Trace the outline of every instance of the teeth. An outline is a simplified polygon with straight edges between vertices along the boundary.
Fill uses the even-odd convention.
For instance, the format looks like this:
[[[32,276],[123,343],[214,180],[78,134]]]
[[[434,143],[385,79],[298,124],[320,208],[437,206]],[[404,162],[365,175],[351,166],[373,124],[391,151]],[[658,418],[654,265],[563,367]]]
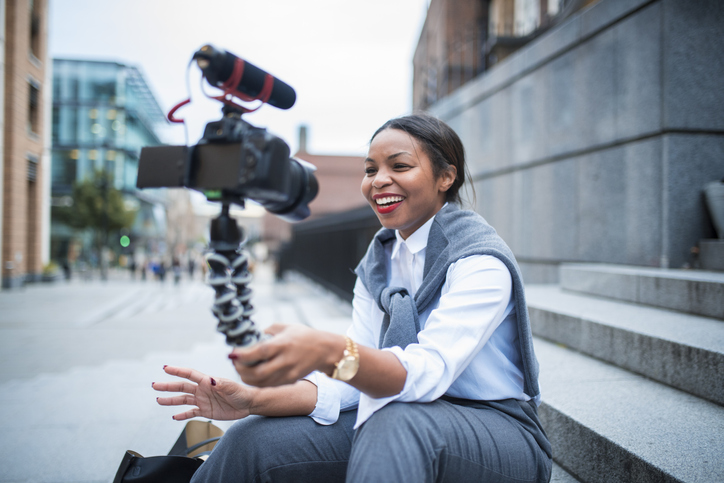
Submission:
[[[392,197],[388,197],[376,199],[375,202],[379,205],[389,204],[392,203],[400,202],[404,200],[404,197],[398,196],[394,196]]]

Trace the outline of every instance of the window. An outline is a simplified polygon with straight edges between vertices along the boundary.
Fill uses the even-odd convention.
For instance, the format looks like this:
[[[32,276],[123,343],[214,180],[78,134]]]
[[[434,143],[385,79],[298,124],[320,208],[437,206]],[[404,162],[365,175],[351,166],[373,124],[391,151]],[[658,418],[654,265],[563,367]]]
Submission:
[[[53,191],[70,192],[77,177],[78,161],[79,154],[78,150],[53,150],[52,157],[52,177]]]
[[[27,157],[27,180],[30,182],[34,182],[37,180],[38,160],[36,156],[28,154]]]
[[[52,132],[51,130],[52,140],[53,144],[58,144],[60,137],[60,124],[61,126],[60,118],[61,120],[60,113],[60,107],[53,107],[52,114]]]
[[[29,92],[28,115],[28,130],[33,133],[39,133],[40,107],[39,103],[40,99],[40,85],[31,80],[29,83]]]
[[[116,86],[115,80],[95,80],[91,82],[91,89],[93,100],[108,102],[112,103],[115,102]]]
[[[41,54],[40,50],[41,44],[41,37],[40,33],[41,25],[41,6],[42,0],[30,0],[30,53],[37,58],[41,58]]]
[[[63,144],[75,144],[78,142],[79,136],[78,132],[79,130],[78,109],[74,107],[62,107],[64,114],[61,122],[64,126],[64,133],[61,138]]]
[[[70,100],[76,101],[79,99],[80,95],[80,82],[78,78],[77,77],[73,77],[69,80],[70,86]]]
[[[53,79],[53,99],[56,101],[60,101],[62,97],[62,93],[61,84],[62,81],[60,77],[56,75]]]

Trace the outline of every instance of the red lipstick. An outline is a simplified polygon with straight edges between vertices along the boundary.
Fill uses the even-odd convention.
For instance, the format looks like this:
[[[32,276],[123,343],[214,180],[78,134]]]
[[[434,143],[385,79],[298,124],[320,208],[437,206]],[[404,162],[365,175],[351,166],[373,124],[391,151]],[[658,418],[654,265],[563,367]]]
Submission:
[[[402,202],[402,201],[389,205],[385,206],[377,205],[376,207],[377,211],[381,214],[387,214],[393,211],[398,207],[399,207]]]
[[[380,193],[382,194],[377,194],[372,197],[375,208],[379,214],[386,214],[390,213],[396,209],[404,201],[404,197],[400,195],[393,193]],[[402,199],[391,204],[381,205],[375,201],[385,198],[402,198]]]

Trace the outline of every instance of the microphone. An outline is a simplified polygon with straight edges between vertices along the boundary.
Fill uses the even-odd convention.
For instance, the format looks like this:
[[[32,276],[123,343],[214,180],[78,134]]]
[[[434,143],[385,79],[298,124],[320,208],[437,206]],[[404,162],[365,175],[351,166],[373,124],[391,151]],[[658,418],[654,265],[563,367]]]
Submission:
[[[272,83],[271,90],[265,102],[280,109],[290,109],[296,101],[296,93],[292,87],[256,66],[242,59],[227,51],[220,51],[209,45],[205,45],[192,56],[211,85],[218,88],[229,87],[234,90],[253,99],[261,98],[260,94],[264,95],[265,82],[268,76]],[[230,86],[224,86],[234,75],[238,75],[238,69],[243,69],[240,79],[236,85]]]

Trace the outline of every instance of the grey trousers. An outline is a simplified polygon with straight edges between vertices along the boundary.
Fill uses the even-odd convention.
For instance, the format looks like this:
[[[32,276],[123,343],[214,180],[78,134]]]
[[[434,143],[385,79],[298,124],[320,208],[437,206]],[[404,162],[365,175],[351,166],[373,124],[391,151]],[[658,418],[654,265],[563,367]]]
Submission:
[[[550,445],[539,423],[534,407],[528,403],[510,400],[484,403],[459,400],[454,402],[440,400],[430,403],[393,403],[378,411],[355,432],[353,428],[357,411],[343,412],[335,425],[321,426],[308,417],[271,418],[249,417],[234,424],[216,446],[208,460],[199,469],[191,482],[371,482],[375,483],[407,481],[412,482],[549,482],[551,469]]]

